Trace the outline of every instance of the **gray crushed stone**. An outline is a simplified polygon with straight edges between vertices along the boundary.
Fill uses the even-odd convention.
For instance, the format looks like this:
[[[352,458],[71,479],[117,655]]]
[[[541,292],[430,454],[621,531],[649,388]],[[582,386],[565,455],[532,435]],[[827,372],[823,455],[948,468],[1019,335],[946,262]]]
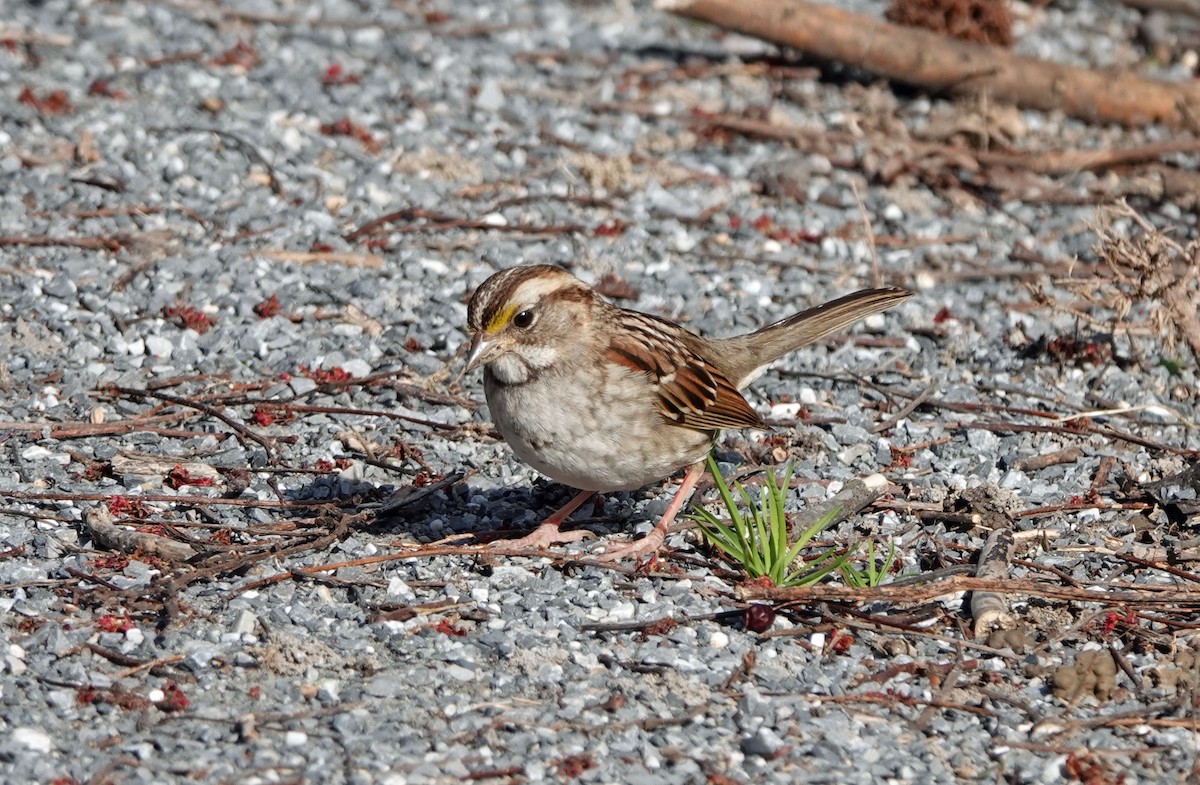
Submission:
[[[949,509],[965,490],[982,488],[1008,512],[1060,505],[1087,494],[1104,459],[1127,489],[1180,473],[1200,448],[1195,367],[1135,359],[1173,356],[1153,334],[1117,344],[1118,363],[1072,364],[1026,353],[1037,340],[1076,334],[1076,318],[1032,303],[1018,249],[1049,259],[1094,259],[1096,210],[1082,198],[1102,175],[1085,172],[1063,179],[1076,204],[998,201],[902,178],[886,186],[845,165],[844,151],[800,152],[754,138],[706,139],[691,120],[706,113],[758,114],[807,127],[849,132],[886,117],[918,136],[961,106],[875,87],[762,74],[775,48],[666,15],[642,3],[509,2],[120,3],[53,0],[6,6],[0,34],[30,40],[0,47],[0,236],[80,240],[0,244],[0,665],[0,780],[7,782],[303,782],[403,785],[452,782],[1060,783],[1085,749],[1129,784],[1184,781],[1196,766],[1195,710],[1149,679],[1189,633],[1143,621],[1144,634],[1103,638],[1082,616],[1120,610],[1019,600],[1012,610],[1035,631],[1024,654],[961,647],[970,620],[959,595],[895,612],[909,630],[858,628],[846,608],[811,605],[780,614],[768,636],[719,617],[737,608],[732,575],[684,531],[669,538],[679,557],[650,572],[536,558],[449,554],[384,560],[398,549],[457,535],[529,529],[567,495],[518,462],[491,433],[477,378],[457,379],[467,294],[496,269],[518,263],[561,263],[591,282],[613,273],[638,291],[625,305],[681,319],[709,335],[748,330],[873,280],[856,189],[872,222],[879,270],[919,296],[854,331],[872,340],[829,340],[783,360],[754,386],[749,400],[780,423],[778,443],[731,433],[718,450],[725,469],[795,459],[794,511],[871,472],[883,472],[914,509]],[[375,510],[396,492],[461,470],[469,478],[380,523],[360,520],[322,547],[281,554],[165,590],[171,569],[142,554],[123,561],[93,544],[84,513],[115,498],[155,497],[139,525],[172,527],[212,558],[272,535],[327,531],[310,511],[272,507],[275,501],[351,500],[355,510]],[[1097,509],[1017,519],[1049,534],[1021,556],[1076,583],[1183,581],[1105,554],[1186,535],[1196,518],[1168,521],[1160,506],[1139,531],[1126,511]],[[1019,52],[1089,65],[1139,62],[1135,10],[1072,2],[1025,13]],[[898,505],[841,523],[824,540],[891,539],[905,575],[971,560],[987,531],[915,516]],[[1114,698],[1067,704],[1051,695],[1052,672],[1083,647],[1112,644],[1131,664]],[[973,428],[990,405],[1068,414],[1130,408],[1096,420],[1139,438]],[[646,531],[669,497],[662,486],[612,497],[579,513],[599,535]],[[1019,113],[1035,144],[1093,147],[1158,139],[1165,133],[1094,129],[1055,116]],[[275,455],[214,415],[115,390],[149,388],[198,400],[218,394],[221,413],[274,440]],[[1027,473],[1012,467],[1018,458],[1079,446],[1083,459]],[[192,463],[220,470],[217,486],[169,487],[169,471]],[[1145,206],[1155,222],[1192,237],[1195,216],[1169,204]],[[873,427],[928,387],[943,407],[920,407],[881,435]],[[42,100],[61,89],[73,108],[58,115],[17,99],[26,87]],[[1194,509],[1195,485],[1163,488],[1162,504]],[[361,241],[349,234],[386,213],[410,216]],[[293,419],[255,420],[271,403],[296,405]],[[336,369],[354,378],[393,374],[382,384],[330,384]],[[149,429],[73,432],[146,417]],[[957,663],[957,685],[942,689],[929,674]],[[1145,724],[1090,722],[1143,708]],[[513,227],[580,226],[547,234],[506,231]],[[640,631],[627,625],[664,619],[679,623]],[[439,214],[486,225],[443,226]],[[226,492],[243,504],[201,503]],[[878,15],[883,3],[849,4]]]

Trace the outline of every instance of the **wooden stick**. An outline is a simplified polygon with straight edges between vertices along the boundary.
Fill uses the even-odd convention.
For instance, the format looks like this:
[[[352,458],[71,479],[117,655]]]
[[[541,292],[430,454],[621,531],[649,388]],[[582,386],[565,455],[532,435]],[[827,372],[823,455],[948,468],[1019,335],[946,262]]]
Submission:
[[[1035,580],[981,578],[966,576],[953,576],[948,578],[921,584],[905,585],[885,584],[880,586],[861,588],[832,586],[825,584],[796,587],[760,587],[744,585],[736,589],[735,596],[742,600],[775,600],[798,603],[809,602],[924,602],[943,596],[966,591],[986,591],[1074,602],[1090,602],[1105,605],[1176,605],[1192,608],[1200,606],[1200,591],[1161,584],[1148,584],[1135,590],[1125,587],[1111,589],[1064,586]]]
[[[954,40],[926,30],[899,26],[871,17],[798,0],[656,0],[658,8],[794,48],[819,59],[844,62],[892,80],[951,95],[987,93],[992,99],[1043,110],[1060,110],[1074,117],[1092,122],[1139,126],[1154,123],[1181,126],[1199,123],[1200,86],[1186,83],[1173,84],[1144,78],[1125,71],[1100,71],[1018,56],[1000,48]]]
[[[977,639],[994,628],[1009,629],[1016,625],[1016,619],[1008,612],[1007,603],[1001,593],[991,591],[977,590],[972,592],[970,604],[971,614],[974,620],[974,634]],[[983,579],[990,578],[1007,579],[1015,543],[1012,528],[993,530],[980,554],[975,577]]]

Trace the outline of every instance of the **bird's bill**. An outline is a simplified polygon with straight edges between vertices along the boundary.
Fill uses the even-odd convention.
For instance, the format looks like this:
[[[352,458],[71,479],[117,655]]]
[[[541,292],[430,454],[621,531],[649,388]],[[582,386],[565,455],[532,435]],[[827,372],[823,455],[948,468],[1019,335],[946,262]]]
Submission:
[[[484,331],[480,331],[475,333],[471,341],[470,348],[466,360],[466,365],[464,373],[469,372],[479,365],[487,360],[492,351],[496,346],[496,338],[489,339]]]

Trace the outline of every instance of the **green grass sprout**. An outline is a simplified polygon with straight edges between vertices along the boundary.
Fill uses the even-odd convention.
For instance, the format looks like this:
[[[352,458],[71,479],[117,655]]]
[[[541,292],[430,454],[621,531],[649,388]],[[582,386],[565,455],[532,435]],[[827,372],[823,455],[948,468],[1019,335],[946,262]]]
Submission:
[[[787,522],[784,507],[794,465],[789,463],[781,479],[772,472],[765,473],[765,481],[756,501],[742,484],[735,482],[731,491],[710,452],[707,465],[729,520],[725,520],[699,505],[687,516],[697,523],[706,539],[752,578],[765,578],[778,587],[804,586],[815,583],[831,573],[849,566],[848,553],[832,548],[809,561],[800,560],[800,567],[793,567],[802,551],[814,537],[836,520],[842,508],[836,507],[803,530],[793,542],[789,542]]]

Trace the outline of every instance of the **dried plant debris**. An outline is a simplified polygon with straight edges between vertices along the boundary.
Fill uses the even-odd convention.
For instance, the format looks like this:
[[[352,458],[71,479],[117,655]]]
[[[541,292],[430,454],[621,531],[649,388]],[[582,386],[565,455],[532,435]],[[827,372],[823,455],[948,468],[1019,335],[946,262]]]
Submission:
[[[885,15],[888,20],[901,25],[924,28],[966,41],[1009,47],[1013,44],[1012,17],[1006,0],[892,0]]]
[[[1101,264],[1092,274],[1059,279],[1054,281],[1076,297],[1073,302],[1061,303],[1037,286],[1033,288],[1038,301],[1077,317],[1083,323],[1117,334],[1125,334],[1136,349],[1138,335],[1161,339],[1168,352],[1181,342],[1188,346],[1196,363],[1200,363],[1200,313],[1195,305],[1200,299],[1200,239],[1183,244],[1152,224],[1126,204],[1103,212],[1097,231],[1099,240],[1093,249]],[[1173,357],[1152,358],[1158,362],[1173,362]]]
[[[989,484],[959,490],[947,501],[946,510],[967,516],[974,526],[990,531],[1012,528],[1012,514],[1021,508],[1020,500],[1009,490]]]
[[[1085,334],[1078,333],[1071,335],[1042,335],[1032,340],[1021,349],[1021,356],[1027,359],[1048,360],[1060,366],[1071,366],[1083,368],[1096,367],[1113,362],[1115,358],[1113,348],[1111,334]]]
[[[1088,650],[1077,653],[1074,663],[1060,666],[1054,670],[1052,678],[1052,692],[1055,697],[1073,704],[1082,698],[1093,696],[1100,701],[1108,701],[1112,696],[1116,688],[1117,665],[1111,653],[1107,650]]]

